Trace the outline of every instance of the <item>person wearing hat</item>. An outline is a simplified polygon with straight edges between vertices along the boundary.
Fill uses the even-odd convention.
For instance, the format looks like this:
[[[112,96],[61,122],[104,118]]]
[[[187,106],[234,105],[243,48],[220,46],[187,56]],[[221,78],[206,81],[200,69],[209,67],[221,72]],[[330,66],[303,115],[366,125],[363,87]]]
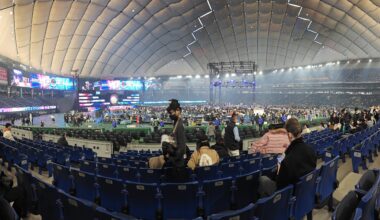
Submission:
[[[239,156],[240,152],[239,152],[241,141],[239,134],[238,127],[236,126],[237,120],[237,114],[234,112],[232,115],[231,119],[226,128],[225,129],[224,139],[225,145],[229,150],[230,157],[231,156]]]
[[[176,167],[185,167],[186,149],[186,141],[185,130],[182,118],[181,119],[181,114],[182,110],[179,103],[177,99],[172,99],[170,104],[169,105],[166,109],[168,113],[170,118],[174,121],[173,126],[173,131],[171,135],[173,138],[174,145],[176,149],[175,150],[175,154],[173,160],[173,166]]]
[[[210,143],[209,145],[208,137],[204,134],[198,134],[198,139],[196,145],[196,149],[192,154],[187,164],[188,167],[194,170],[196,167],[209,166],[219,163],[219,156],[217,152],[213,149],[210,148]]]

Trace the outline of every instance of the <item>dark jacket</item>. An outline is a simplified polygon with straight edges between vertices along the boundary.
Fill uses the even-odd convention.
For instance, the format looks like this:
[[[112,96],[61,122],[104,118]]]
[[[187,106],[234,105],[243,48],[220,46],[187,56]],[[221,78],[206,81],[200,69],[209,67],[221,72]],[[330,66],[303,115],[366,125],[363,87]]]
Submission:
[[[176,130],[173,134],[173,136],[175,140],[177,149],[176,150],[176,154],[175,159],[174,166],[180,167],[185,166],[184,156],[186,153],[186,141],[185,130],[182,118],[179,118],[174,124],[175,127],[177,123],[177,127]]]
[[[285,157],[281,163],[280,169],[277,178],[277,189],[281,189],[291,184],[295,184],[298,182],[299,178],[307,174],[312,171],[316,168],[317,158],[316,153],[312,147],[305,143],[303,141],[302,137],[297,139],[293,140],[285,152]]]
[[[225,129],[224,141],[225,145],[228,149],[232,151],[235,150],[239,150],[239,142],[236,141],[235,138],[233,130],[236,125],[232,122],[229,122],[226,128]]]
[[[69,146],[69,145],[65,137],[63,136],[62,136],[58,139],[57,144],[64,146]]]
[[[225,158],[229,156],[228,149],[223,145],[225,144],[218,144],[216,143],[215,145],[211,146],[211,149],[214,149],[218,154],[220,159],[221,158]]]

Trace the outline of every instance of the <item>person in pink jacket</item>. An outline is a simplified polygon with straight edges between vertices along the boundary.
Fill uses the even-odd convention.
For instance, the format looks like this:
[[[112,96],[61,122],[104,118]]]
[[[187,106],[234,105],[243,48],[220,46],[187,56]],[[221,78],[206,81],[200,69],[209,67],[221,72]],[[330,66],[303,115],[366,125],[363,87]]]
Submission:
[[[287,131],[283,128],[277,128],[279,129],[274,129],[270,130],[261,138],[257,141],[253,142],[250,149],[249,148],[249,153],[255,153],[259,152],[262,154],[283,154],[289,145],[290,143],[287,133]]]

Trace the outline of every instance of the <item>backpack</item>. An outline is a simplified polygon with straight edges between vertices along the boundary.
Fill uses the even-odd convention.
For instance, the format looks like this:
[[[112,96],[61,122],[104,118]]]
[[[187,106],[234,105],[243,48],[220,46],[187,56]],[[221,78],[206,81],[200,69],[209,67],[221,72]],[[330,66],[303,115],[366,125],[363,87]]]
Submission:
[[[204,153],[203,153],[200,158],[199,162],[199,166],[201,167],[214,165],[213,164],[213,162],[210,156]]]

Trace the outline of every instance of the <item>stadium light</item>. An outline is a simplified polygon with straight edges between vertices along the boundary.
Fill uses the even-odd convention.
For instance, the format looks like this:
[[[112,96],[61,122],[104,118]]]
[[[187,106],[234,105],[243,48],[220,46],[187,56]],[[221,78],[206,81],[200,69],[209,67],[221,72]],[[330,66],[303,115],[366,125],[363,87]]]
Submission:
[[[281,72],[284,72],[284,69],[282,67]]]
[[[200,75],[198,74],[194,77],[196,78],[200,78]]]
[[[337,64],[340,64],[340,61],[337,61]]]
[[[178,75],[177,78],[180,79],[183,77],[180,75]]]
[[[369,59],[369,63],[373,62],[372,61],[372,59]]]
[[[349,61],[348,60],[346,64],[349,64],[351,62]]]
[[[255,75],[258,73],[255,71],[254,74]]]
[[[236,74],[234,73],[232,73],[231,76],[236,76]]]
[[[228,72],[225,76],[225,77],[229,77],[229,76]]]
[[[358,60],[357,63],[360,63],[362,61]]]
[[[259,74],[262,75],[263,73],[263,71],[260,71]]]

